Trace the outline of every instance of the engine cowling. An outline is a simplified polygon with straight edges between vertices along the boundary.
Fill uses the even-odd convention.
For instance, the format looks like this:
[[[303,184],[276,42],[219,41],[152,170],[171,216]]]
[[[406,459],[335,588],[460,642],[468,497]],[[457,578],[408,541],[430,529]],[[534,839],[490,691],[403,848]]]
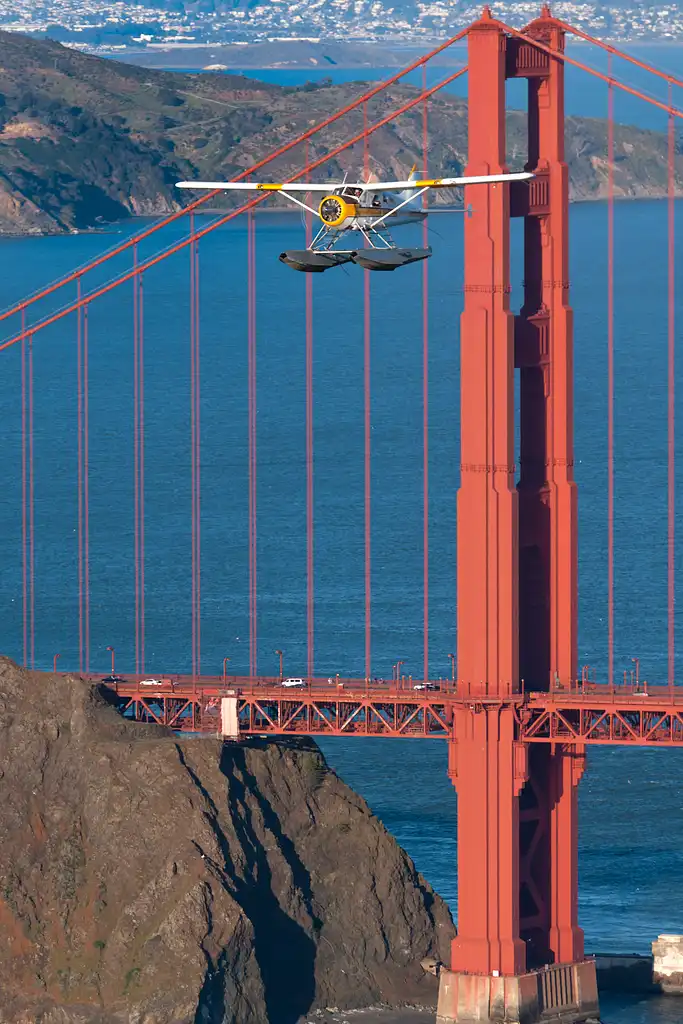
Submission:
[[[335,194],[331,194],[323,198],[319,206],[319,215],[322,222],[328,227],[332,228],[341,226],[348,219],[353,219],[356,214],[356,206],[344,198]]]

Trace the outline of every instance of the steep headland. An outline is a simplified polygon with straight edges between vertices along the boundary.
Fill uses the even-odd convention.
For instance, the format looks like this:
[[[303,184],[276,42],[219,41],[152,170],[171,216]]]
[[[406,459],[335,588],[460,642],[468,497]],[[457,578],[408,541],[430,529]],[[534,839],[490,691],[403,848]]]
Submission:
[[[126,722],[82,679],[24,671],[5,658],[0,659],[0,1023],[9,1024],[291,1024],[315,1008],[378,1005],[434,1005],[437,982],[418,965],[426,954],[444,958],[454,931],[449,912],[367,806],[330,770],[313,742],[224,744],[212,739],[179,739],[161,728]]]
[[[102,225],[131,215],[162,214],[179,206],[179,196],[173,185],[181,177],[230,178],[365,91],[361,82],[283,88],[236,75],[165,73],[86,55],[52,42],[0,31],[0,233],[65,231]],[[638,197],[659,196],[666,192],[666,136],[634,127],[617,126],[615,133],[615,190],[618,195]],[[606,122],[574,117],[567,120],[567,155],[573,199],[597,198],[607,193]],[[461,172],[466,158],[467,109],[463,99],[441,92],[429,100],[429,167],[443,175]],[[370,144],[371,165],[379,175],[403,177],[413,163],[422,164],[422,111],[419,105],[373,135]],[[311,161],[363,129],[363,112],[351,112],[310,141]],[[396,85],[367,104],[371,124],[416,94],[412,87]],[[517,169],[524,162],[525,114],[512,111],[508,117],[509,164]],[[352,150],[318,169],[320,178],[358,170],[363,157]],[[269,168],[267,178],[286,177],[302,166],[304,155],[299,146]],[[683,155],[677,154],[677,188],[683,187]],[[453,196],[440,195],[436,201],[451,201]]]

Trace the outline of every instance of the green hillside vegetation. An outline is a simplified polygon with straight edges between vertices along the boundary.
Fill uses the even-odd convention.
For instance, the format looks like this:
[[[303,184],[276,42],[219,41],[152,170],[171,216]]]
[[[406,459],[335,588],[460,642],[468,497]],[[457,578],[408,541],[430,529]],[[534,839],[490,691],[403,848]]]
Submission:
[[[131,216],[163,214],[190,200],[172,187],[181,178],[229,179],[366,91],[362,82],[333,85],[330,81],[293,88],[278,87],[241,76],[218,73],[189,74],[155,71],[83,54],[52,42],[0,31],[0,232],[42,232],[86,229]],[[616,128],[616,192],[633,197],[662,195],[666,188],[666,141],[663,135],[631,127]],[[605,121],[573,118],[567,121],[567,151],[573,199],[597,198],[605,194],[607,173]],[[459,98],[441,93],[429,99],[429,171],[444,176],[461,171],[466,159],[467,106]],[[369,143],[370,163],[376,174],[403,177],[414,163],[422,166],[422,109],[419,105],[373,135]],[[350,112],[310,141],[309,160],[315,160],[363,128],[363,111]],[[397,85],[368,103],[368,123],[378,120],[416,94],[412,87]],[[510,167],[518,170],[524,162],[525,115],[511,111],[508,130]],[[361,145],[316,170],[316,180],[335,177],[347,170],[358,174],[364,161]],[[306,154],[300,145],[263,172],[266,179],[286,178],[304,166]],[[678,157],[677,180],[683,182],[683,158]],[[439,201],[448,202],[454,197],[440,194]],[[234,197],[219,200],[228,206]]]

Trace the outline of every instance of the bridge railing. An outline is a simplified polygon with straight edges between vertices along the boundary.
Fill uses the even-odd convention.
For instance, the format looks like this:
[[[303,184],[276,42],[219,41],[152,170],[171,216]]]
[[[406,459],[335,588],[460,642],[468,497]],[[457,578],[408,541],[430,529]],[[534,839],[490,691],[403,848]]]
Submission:
[[[409,695],[413,694],[454,695],[458,687],[457,681],[442,679],[424,681],[410,677],[404,677],[392,680],[379,678],[367,679],[337,676],[302,678],[302,683],[289,684],[279,676],[257,676],[219,675],[194,677],[190,674],[158,675],[128,674],[117,677],[89,674],[85,676],[91,683],[103,685],[117,694],[128,695],[132,692],[151,695],[155,694],[222,693],[232,690],[247,694],[278,693],[283,699],[289,695],[293,700],[301,693],[342,694],[346,692],[371,695],[392,694]]]
[[[683,704],[683,686],[653,685],[645,681],[627,681],[617,686],[582,678],[564,684],[558,680],[546,689],[521,689],[502,699],[499,694],[474,691],[462,680],[439,679],[423,680],[407,677],[396,679],[345,677],[339,676],[301,677],[302,682],[290,683],[278,676],[201,675],[182,674],[147,676],[136,673],[116,678],[93,675],[85,676],[94,684],[104,685],[118,696],[160,696],[202,699],[206,695],[233,695],[272,698],[295,701],[303,695],[320,699],[356,698],[364,696],[374,700],[380,698],[422,701],[463,701],[484,706],[511,702],[519,705],[553,703],[560,705],[583,704],[594,706],[598,703],[615,705],[652,703]]]

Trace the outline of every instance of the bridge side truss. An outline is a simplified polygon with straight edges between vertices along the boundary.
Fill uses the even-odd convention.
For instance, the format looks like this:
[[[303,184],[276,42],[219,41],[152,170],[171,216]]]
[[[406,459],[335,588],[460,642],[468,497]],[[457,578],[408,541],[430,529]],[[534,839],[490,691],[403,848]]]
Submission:
[[[683,746],[683,695],[608,694],[583,696],[536,693],[509,700],[490,699],[479,701],[455,696],[395,694],[363,695],[304,694],[295,698],[275,691],[236,695],[240,736],[360,736],[394,738],[437,738],[457,740],[454,710],[465,710],[475,716],[493,708],[511,707],[515,715],[515,742],[569,746],[600,745]],[[144,693],[137,689],[110,695],[127,718],[185,732],[221,734],[220,697],[231,692],[214,687],[182,693]]]

